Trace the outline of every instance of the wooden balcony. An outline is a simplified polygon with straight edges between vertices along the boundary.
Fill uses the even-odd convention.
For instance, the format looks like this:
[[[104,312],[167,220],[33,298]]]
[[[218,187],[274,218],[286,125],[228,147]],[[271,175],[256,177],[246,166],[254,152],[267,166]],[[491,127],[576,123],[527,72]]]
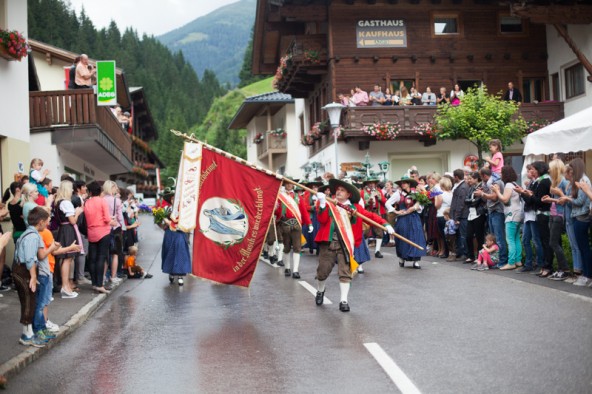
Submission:
[[[128,172],[132,166],[132,143],[130,137],[108,107],[97,106],[96,99],[92,89],[79,89],[75,90],[30,92],[30,123],[31,133],[52,132],[52,144],[71,152],[75,155],[94,165],[109,174]]]
[[[437,110],[435,106],[396,106],[392,107],[376,106],[368,106],[364,107],[350,107],[346,109],[342,115],[342,123],[344,126],[343,137],[346,141],[353,138],[365,140],[374,140],[361,129],[365,126],[368,126],[374,123],[390,123],[399,125],[400,129],[400,133],[397,139],[418,139],[421,137],[415,133],[413,128],[421,123],[432,122]],[[539,104],[529,103],[521,104],[520,111],[525,120],[533,120],[546,119],[554,122],[564,117],[563,102],[548,102]]]
[[[291,95],[296,98],[306,98],[313,89],[315,85],[321,81],[323,75],[327,74],[327,67],[328,59],[326,47],[327,41],[326,35],[302,35],[294,38],[289,45],[286,54],[288,56],[286,73],[278,85],[278,90]]]
[[[272,158],[274,154],[283,154],[287,153],[287,145],[286,138],[278,137],[267,133],[263,133],[264,139],[261,143],[257,144],[257,156],[260,161],[267,162],[271,162]],[[268,168],[272,168],[271,166]]]

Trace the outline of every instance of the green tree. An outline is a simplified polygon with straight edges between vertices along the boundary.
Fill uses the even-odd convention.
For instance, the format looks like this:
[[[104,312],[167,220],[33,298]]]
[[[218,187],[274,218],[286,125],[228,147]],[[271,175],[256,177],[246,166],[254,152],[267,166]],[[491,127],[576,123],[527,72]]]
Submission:
[[[489,139],[499,139],[504,147],[510,145],[523,136],[526,125],[520,114],[516,115],[519,109],[519,105],[513,101],[503,101],[500,95],[495,96],[488,94],[487,88],[484,86],[480,88],[470,88],[463,98],[461,104],[457,106],[445,105],[439,106],[435,118],[438,139],[466,139],[477,147],[480,163],[482,163],[482,152],[487,150]]]
[[[252,64],[253,46],[254,26],[251,30],[251,36],[248,44],[245,51],[242,67],[239,73],[239,83],[238,88],[246,86],[263,79],[267,78],[267,76],[259,75],[256,76],[252,74]]]

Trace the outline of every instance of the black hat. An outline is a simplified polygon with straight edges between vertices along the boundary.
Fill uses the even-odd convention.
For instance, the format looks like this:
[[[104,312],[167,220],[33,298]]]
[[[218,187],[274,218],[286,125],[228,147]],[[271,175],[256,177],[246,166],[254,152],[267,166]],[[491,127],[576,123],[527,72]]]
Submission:
[[[359,202],[360,198],[360,193],[358,189],[352,184],[342,180],[336,179],[330,179],[329,182],[331,189],[332,194],[335,194],[337,187],[341,186],[347,190],[350,194],[350,202],[355,204]]]
[[[301,184],[307,187],[312,188],[313,186],[317,186],[320,187],[324,185],[324,183],[320,181],[304,181],[306,182],[301,182]]]

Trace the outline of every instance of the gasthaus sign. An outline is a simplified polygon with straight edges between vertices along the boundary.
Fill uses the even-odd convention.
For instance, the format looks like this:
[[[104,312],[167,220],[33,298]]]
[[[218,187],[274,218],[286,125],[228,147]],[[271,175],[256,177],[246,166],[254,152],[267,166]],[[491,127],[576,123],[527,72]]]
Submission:
[[[400,19],[381,19],[373,20],[358,20],[356,26],[356,30],[357,48],[369,48],[392,47],[407,47],[407,41],[406,26],[404,20]]]

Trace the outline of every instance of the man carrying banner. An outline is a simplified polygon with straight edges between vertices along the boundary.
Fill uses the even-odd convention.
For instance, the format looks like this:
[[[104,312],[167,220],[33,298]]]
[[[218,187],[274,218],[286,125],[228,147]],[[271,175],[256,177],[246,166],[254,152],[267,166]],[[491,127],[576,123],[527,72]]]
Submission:
[[[310,217],[306,208],[305,201],[295,193],[293,184],[284,181],[285,190],[279,193],[279,202],[276,207],[275,215],[280,225],[284,247],[283,251],[285,256],[285,268],[284,273],[286,277],[292,276],[295,279],[300,279],[299,268],[302,244],[302,233],[303,223],[308,226],[309,233],[313,233],[313,228]],[[289,255],[291,248],[293,251],[292,257],[293,263],[293,271],[291,270],[290,255]]]
[[[386,224],[389,234],[394,234],[394,229],[379,216],[363,209],[359,204],[360,194],[357,188],[343,180],[330,179],[329,184],[337,202],[348,209],[327,202],[326,197],[323,193],[317,193],[318,203],[317,213],[320,226],[319,231],[315,240],[320,248],[319,264],[317,270],[317,284],[316,305],[322,305],[324,300],[325,282],[337,262],[341,296],[339,308],[341,312],[349,312],[350,308],[347,299],[352,278],[352,273],[358,265],[354,258],[356,251],[356,242],[359,248],[363,242],[361,220],[350,213],[356,211],[382,224]],[[369,254],[366,248],[366,257],[359,255],[360,260],[369,261]]]

